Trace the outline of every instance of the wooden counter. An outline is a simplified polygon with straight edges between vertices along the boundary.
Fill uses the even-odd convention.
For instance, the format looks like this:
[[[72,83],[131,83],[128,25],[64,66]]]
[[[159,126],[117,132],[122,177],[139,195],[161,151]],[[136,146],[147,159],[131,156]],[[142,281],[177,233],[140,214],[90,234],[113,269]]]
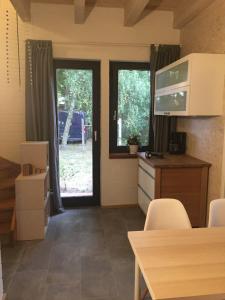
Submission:
[[[165,154],[163,158],[152,157],[149,159],[145,157],[145,152],[139,152],[137,156],[152,167],[155,168],[168,168],[181,167],[190,168],[194,167],[211,166],[211,164],[188,155],[177,155]]]
[[[145,158],[145,153],[138,153],[139,162],[138,199],[139,205],[146,214],[149,203],[151,200],[161,198],[174,198],[180,200],[186,209],[193,227],[201,227],[206,225],[207,203],[208,177],[210,164],[206,162],[187,155],[171,155],[167,154],[162,158],[153,157],[149,159]]]

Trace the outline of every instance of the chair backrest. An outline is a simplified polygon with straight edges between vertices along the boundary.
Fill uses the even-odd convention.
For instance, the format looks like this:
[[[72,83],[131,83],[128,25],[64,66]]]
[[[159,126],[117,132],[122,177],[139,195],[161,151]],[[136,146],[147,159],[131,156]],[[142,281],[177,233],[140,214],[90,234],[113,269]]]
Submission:
[[[188,229],[192,227],[189,219],[185,209],[182,203],[175,199],[170,199],[164,198],[166,199],[156,199],[151,201],[149,205],[145,223],[144,230],[151,230],[172,229]]]
[[[225,226],[225,199],[214,199],[216,200],[212,200],[210,204],[209,213],[208,227],[214,227]]]

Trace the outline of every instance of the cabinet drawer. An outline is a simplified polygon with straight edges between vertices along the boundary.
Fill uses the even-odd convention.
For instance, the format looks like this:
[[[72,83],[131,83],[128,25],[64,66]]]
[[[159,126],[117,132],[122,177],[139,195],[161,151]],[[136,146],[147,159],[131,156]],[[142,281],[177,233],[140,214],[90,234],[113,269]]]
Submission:
[[[155,169],[153,168],[142,160],[143,159],[139,159],[139,166],[145,170],[151,177],[155,178]]]
[[[147,173],[146,172],[143,168],[139,166],[139,170],[138,183],[139,185],[142,189],[147,195],[150,199],[154,199],[155,195],[155,180]]]
[[[147,215],[148,205],[149,207],[150,200],[142,190],[139,186],[138,189],[138,203],[140,207],[144,213],[146,215]]]

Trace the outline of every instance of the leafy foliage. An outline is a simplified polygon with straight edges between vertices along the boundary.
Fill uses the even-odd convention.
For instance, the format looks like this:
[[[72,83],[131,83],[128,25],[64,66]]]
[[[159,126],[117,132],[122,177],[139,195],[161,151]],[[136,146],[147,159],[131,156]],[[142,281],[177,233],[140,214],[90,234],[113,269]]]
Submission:
[[[148,144],[149,128],[149,120],[150,98],[150,71],[130,70],[120,70],[118,76],[118,118],[121,119],[122,125],[122,145],[126,145],[128,136],[133,135],[139,135],[141,144],[146,145]]]
[[[130,135],[127,140],[127,144],[130,145],[139,145],[140,143],[140,139],[139,135]]]
[[[133,135],[139,135],[141,145],[148,145],[149,125],[150,91],[150,72],[143,70],[119,70],[118,79],[118,118],[121,122],[121,136],[122,138],[119,144],[123,145],[127,145],[128,136]],[[70,108],[86,112],[86,123],[92,124],[92,70],[57,69],[57,94],[59,102],[63,103],[64,109],[69,112]]]
[[[64,109],[68,112],[73,101],[75,110],[84,111],[86,114],[86,123],[92,124],[92,71],[88,70],[58,69],[57,72],[57,93],[58,99],[64,99],[60,101],[64,102]]]

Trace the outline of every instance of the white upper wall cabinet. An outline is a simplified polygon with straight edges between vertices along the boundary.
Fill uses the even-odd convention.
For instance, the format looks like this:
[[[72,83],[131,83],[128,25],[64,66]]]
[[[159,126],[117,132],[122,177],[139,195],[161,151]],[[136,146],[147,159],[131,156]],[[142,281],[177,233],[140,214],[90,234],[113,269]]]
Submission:
[[[193,53],[163,68],[156,72],[156,78],[155,111],[155,115],[186,116],[215,116],[223,114],[223,100],[224,86],[225,64],[225,55],[221,54],[211,54]]]

